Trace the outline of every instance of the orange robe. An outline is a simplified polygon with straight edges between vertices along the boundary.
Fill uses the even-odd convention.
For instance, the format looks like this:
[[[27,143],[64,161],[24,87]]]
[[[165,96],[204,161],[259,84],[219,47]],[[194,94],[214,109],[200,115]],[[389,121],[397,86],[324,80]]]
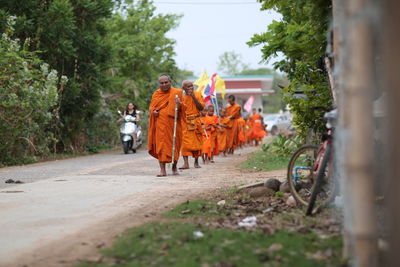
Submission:
[[[191,156],[196,157],[201,156],[203,141],[202,126],[202,122],[200,116],[200,112],[197,108],[195,103],[192,97],[184,94],[183,97],[183,107],[185,116],[182,120],[182,131],[183,135],[182,140],[182,156]],[[204,107],[204,102],[202,97],[201,92],[193,92],[196,98]]]
[[[253,131],[253,124],[251,120],[249,119],[248,119],[245,126],[246,128],[246,141],[252,141],[253,139],[253,135],[252,137]]]
[[[212,116],[208,116],[202,117],[203,125],[206,127],[211,126],[211,129],[205,130],[203,130],[203,146],[202,153],[208,155],[208,157],[211,157],[215,146],[215,142],[214,135],[215,129],[214,124],[215,126],[218,122],[218,117],[214,115]]]
[[[240,145],[244,143],[245,141],[244,127],[245,123],[244,119],[241,117],[237,120],[238,124],[238,145]]]
[[[227,113],[227,117],[233,116],[231,128],[227,130],[227,148],[230,149],[236,149],[236,148],[238,144],[238,126],[237,119],[240,118],[241,113],[241,109],[240,105],[239,105],[235,103],[235,104],[226,108]]]
[[[263,128],[262,124],[261,117],[259,114],[255,114],[250,117],[253,123],[253,127],[252,136],[254,140],[261,141],[263,137],[267,135],[266,131]]]
[[[172,162],[173,131],[174,127],[175,101],[175,95],[178,95],[182,102],[182,89],[172,88],[168,92],[164,92],[160,89],[156,90],[153,94],[150,105],[149,112],[150,116],[149,121],[148,144],[148,153],[161,162],[166,163]],[[176,162],[179,158],[179,153],[181,149],[182,137],[182,131],[181,120],[183,113],[181,105],[180,105],[178,113],[176,136],[176,143],[174,159]],[[152,112],[157,109],[159,110],[159,116],[156,118]]]
[[[226,149],[227,135],[227,128],[223,127],[220,127],[217,132],[218,146],[218,150],[221,152],[225,150]],[[226,117],[220,117],[219,124],[223,126],[228,126],[229,128],[230,119]]]

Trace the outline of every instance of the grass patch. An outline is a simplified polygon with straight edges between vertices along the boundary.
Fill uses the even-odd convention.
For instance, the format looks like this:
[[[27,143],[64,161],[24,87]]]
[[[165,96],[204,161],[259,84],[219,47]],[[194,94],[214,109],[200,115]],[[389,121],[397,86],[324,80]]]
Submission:
[[[250,155],[249,159],[244,162],[241,164],[241,168],[248,169],[255,169],[265,171],[269,171],[286,169],[288,165],[290,158],[288,157],[282,157],[277,155],[270,152],[265,152],[261,150],[255,152],[251,154]]]
[[[187,201],[175,207],[170,211],[164,214],[163,217],[170,218],[183,218],[201,216],[219,216],[224,215],[220,213],[220,212],[217,204],[208,202],[206,201],[197,200],[195,201]]]
[[[172,222],[174,223],[153,223],[131,230],[116,242],[112,247],[102,251],[105,258],[99,263],[80,263],[78,267],[117,266],[200,266],[204,265],[217,266],[312,266],[340,266],[339,256],[341,245],[340,237],[336,236],[321,238],[313,233],[301,234],[284,231],[278,231],[271,236],[260,231],[251,231],[208,228],[190,223]],[[323,259],[315,257],[317,251],[329,251]],[[200,231],[204,237],[196,237],[194,232]]]

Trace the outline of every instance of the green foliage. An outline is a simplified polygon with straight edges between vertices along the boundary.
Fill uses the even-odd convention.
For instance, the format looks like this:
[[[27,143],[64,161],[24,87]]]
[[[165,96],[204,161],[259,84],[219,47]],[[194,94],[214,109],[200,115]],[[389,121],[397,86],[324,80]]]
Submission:
[[[260,231],[249,231],[225,229],[216,229],[208,228],[198,224],[175,222],[166,223],[152,223],[133,229],[117,240],[111,248],[103,250],[104,259],[99,263],[82,263],[77,266],[114,266],[116,261],[118,266],[203,266],[207,265],[214,266],[331,266],[340,266],[339,256],[332,256],[322,259],[317,259],[311,256],[318,251],[331,250],[338,254],[342,245],[339,236],[329,236],[323,239],[314,233],[304,234],[286,231],[278,231],[273,234],[264,233]],[[267,249],[274,245],[280,244],[282,249]],[[203,237],[196,237],[194,233],[198,231],[202,233]]]
[[[291,138],[278,134],[270,144],[264,144],[262,148],[264,150],[263,151],[272,153],[278,156],[279,157],[287,157],[291,156],[294,152],[296,150],[300,147],[302,143],[302,139],[301,138],[297,136]]]
[[[166,33],[177,26],[180,16],[168,14],[164,15],[160,14],[156,16],[154,5],[148,1],[135,1],[128,5],[123,13],[118,12],[105,22],[107,33],[105,41],[111,48],[111,60],[109,64],[108,73],[109,85],[106,91],[107,95],[106,102],[114,111],[118,107],[125,106],[128,101],[132,101],[143,110],[147,109],[152,94],[158,86],[158,76],[165,73],[170,75],[172,79],[176,79],[178,74],[178,69],[173,58],[175,41],[166,37]]]
[[[227,75],[237,75],[241,72],[245,71],[249,68],[248,65],[242,62],[242,58],[240,54],[239,54],[234,51],[228,51],[223,53],[223,54],[219,56],[217,66],[218,64],[218,71],[219,71]]]
[[[241,164],[241,168],[257,170],[268,171],[279,170],[286,169],[289,161],[289,158],[284,156],[278,156],[275,154],[269,151],[259,151],[252,153],[249,158],[244,162]]]
[[[263,10],[273,9],[282,14],[282,21],[275,21],[268,26],[268,31],[261,34],[255,34],[248,44],[252,46],[262,45],[263,60],[267,61],[279,53],[283,53],[286,58],[278,62],[274,63],[274,67],[286,73],[291,83],[284,91],[283,101],[289,104],[294,115],[293,123],[298,127],[298,131],[302,136],[306,135],[309,129],[313,129],[316,133],[324,131],[324,122],[320,114],[315,114],[310,107],[317,106],[329,107],[331,104],[331,94],[328,86],[328,80],[324,66],[323,61],[326,45],[326,37],[331,11],[331,5],[329,1],[321,0],[312,1],[308,0],[260,0]],[[292,94],[296,91],[304,91],[308,99],[301,99],[297,98]]]
[[[53,144],[57,141],[50,130],[50,123],[57,113],[56,109],[58,102],[58,86],[66,83],[67,79],[64,75],[59,79],[57,71],[49,69],[48,65],[40,59],[36,53],[28,51],[30,40],[27,38],[23,44],[17,39],[11,39],[14,30],[13,26],[15,18],[10,16],[0,40],[0,141],[0,165],[5,165],[35,161],[35,156],[41,156],[46,155],[50,152],[49,145]]]
[[[30,44],[25,50],[33,52],[43,63],[47,62],[51,68],[57,70],[57,84],[62,75],[69,77],[68,83],[61,86],[56,95],[58,103],[52,109],[57,116],[53,116],[38,127],[47,130],[48,144],[56,152],[81,152],[88,150],[95,152],[97,148],[116,144],[119,140],[118,127],[116,110],[125,108],[128,101],[133,101],[142,110],[146,110],[153,91],[158,87],[157,78],[162,73],[170,74],[175,80],[180,78],[178,69],[173,58],[175,41],[165,36],[167,32],[177,26],[179,15],[155,15],[155,8],[151,1],[91,0],[53,0],[47,1],[26,0],[22,1],[2,1],[0,8],[0,32],[5,32],[6,18],[11,15],[17,16],[13,35],[21,40]],[[142,116],[142,126],[146,124],[146,116]]]
[[[52,123],[52,132],[59,140],[58,149],[63,150],[77,149],[82,151],[87,141],[86,130],[90,121],[98,111],[100,106],[100,93],[105,84],[105,76],[101,74],[105,69],[109,54],[108,49],[102,39],[105,33],[103,21],[110,16],[113,5],[113,0],[57,0],[47,1],[27,0],[22,3],[18,1],[3,1],[0,14],[3,13],[18,16],[15,35],[22,40],[32,39],[31,51],[40,51],[40,58],[49,64],[53,68],[57,70],[59,76],[64,75],[69,76],[69,81],[59,93],[60,104],[59,111],[60,123]]]

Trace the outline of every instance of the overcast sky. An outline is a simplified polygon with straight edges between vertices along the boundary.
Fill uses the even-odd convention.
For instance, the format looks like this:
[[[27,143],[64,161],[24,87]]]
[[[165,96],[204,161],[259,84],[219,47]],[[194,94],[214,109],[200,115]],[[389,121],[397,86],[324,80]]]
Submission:
[[[176,60],[179,67],[188,70],[194,71],[195,75],[200,75],[205,69],[210,74],[217,72],[217,65],[218,57],[226,51],[234,51],[242,55],[243,62],[249,64],[253,68],[271,66],[271,63],[267,64],[259,64],[261,57],[260,47],[249,48],[246,43],[252,37],[254,33],[261,33],[266,31],[268,25],[274,20],[279,20],[280,15],[273,11],[260,11],[261,4],[253,0],[154,0],[154,4],[157,8],[157,13],[165,13],[182,14],[183,16],[178,27],[167,35],[176,40]]]

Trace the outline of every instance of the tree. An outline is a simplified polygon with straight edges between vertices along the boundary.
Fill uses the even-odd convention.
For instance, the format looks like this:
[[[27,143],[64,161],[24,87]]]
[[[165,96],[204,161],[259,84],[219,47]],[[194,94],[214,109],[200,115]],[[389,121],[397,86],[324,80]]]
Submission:
[[[19,162],[32,161],[34,156],[49,154],[49,145],[56,141],[53,135],[49,129],[50,123],[55,114],[58,101],[58,84],[61,82],[61,87],[67,80],[63,75],[60,82],[56,71],[49,69],[48,65],[40,59],[37,54],[29,51],[29,39],[22,45],[18,39],[12,39],[14,18],[10,17],[4,26],[4,32],[0,39],[0,141],[0,166]]]
[[[243,63],[241,55],[233,51],[227,51],[220,55],[218,59],[218,71],[219,71],[227,75],[236,75],[239,73],[248,69],[248,64]]]
[[[166,37],[166,33],[177,26],[180,16],[168,14],[166,15],[154,15],[155,7],[151,2],[145,1],[138,1],[127,5],[125,13],[117,13],[111,18],[106,21],[106,27],[107,31],[106,42],[111,48],[111,59],[108,70],[109,85],[106,92],[113,97],[114,100],[109,99],[108,103],[115,107],[118,106],[125,106],[127,101],[135,101],[142,109],[146,109],[154,89],[158,87],[157,79],[159,75],[165,73],[171,75],[174,79],[179,71],[173,58],[175,54],[174,49],[175,41]]]
[[[327,107],[331,106],[332,101],[328,83],[327,75],[323,64],[323,60],[326,48],[326,39],[331,11],[331,1],[319,0],[314,1],[308,0],[259,0],[262,4],[262,10],[273,9],[282,14],[282,21],[275,21],[268,26],[268,31],[261,34],[255,34],[248,43],[251,46],[255,46],[262,45],[263,60],[267,61],[279,52],[285,54],[285,59],[278,62],[274,63],[274,67],[287,74],[290,81],[290,85],[284,89],[284,101],[290,105],[294,115],[294,122],[298,127],[299,132],[305,136],[310,128],[317,132],[323,132],[325,129],[321,113],[317,114],[312,111],[311,107],[316,106],[323,106]],[[295,98],[293,95],[295,91],[304,91],[308,99]]]
[[[68,83],[60,94],[60,122],[53,125],[53,131],[60,141],[59,148],[63,150],[68,149],[83,149],[86,142],[86,132],[88,124],[99,110],[100,102],[100,93],[105,84],[105,75],[103,75],[108,60],[109,50],[102,39],[105,34],[104,19],[110,16],[113,6],[113,0],[52,0],[48,1],[36,0],[27,0],[23,1],[3,1],[0,13],[0,18],[6,15],[17,15],[15,35],[22,40],[32,39],[31,51],[40,51],[39,58],[49,63],[51,68],[57,69],[59,76],[64,75],[69,77]]]

